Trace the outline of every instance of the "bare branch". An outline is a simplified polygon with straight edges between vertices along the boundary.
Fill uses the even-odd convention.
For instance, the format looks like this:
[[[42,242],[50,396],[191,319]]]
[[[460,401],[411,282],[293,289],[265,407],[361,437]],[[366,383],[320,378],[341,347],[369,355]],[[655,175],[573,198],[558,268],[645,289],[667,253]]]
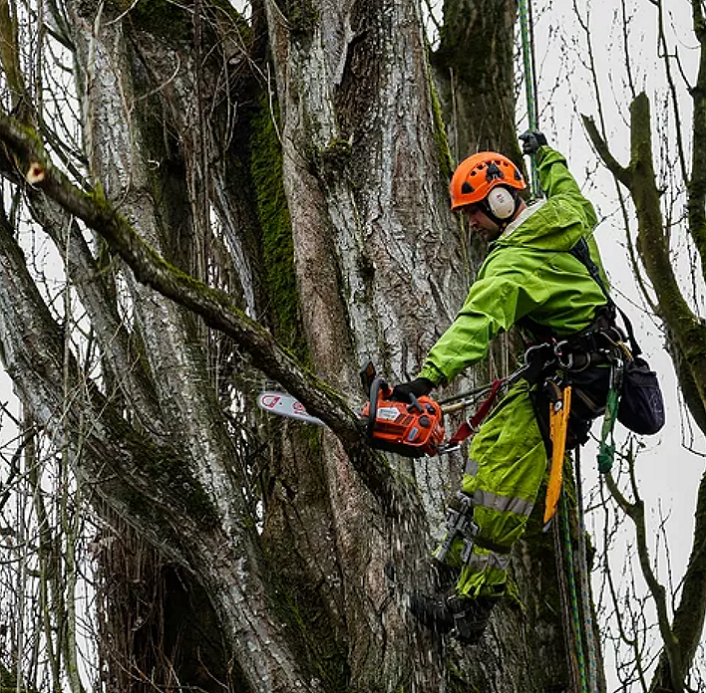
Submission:
[[[683,670],[683,660],[680,646],[671,628],[664,586],[658,580],[651,565],[644,510],[644,503],[638,496],[630,503],[620,491],[611,476],[606,474],[606,482],[611,493],[635,525],[638,557],[642,573],[656,607],[658,619],[658,623],[666,654],[669,661],[673,691],[678,692],[684,691],[684,684],[685,674]],[[634,477],[634,462],[635,456],[632,446],[625,458],[628,462],[633,492],[638,492]]]
[[[658,10],[658,42],[664,64],[665,74],[667,81],[670,98],[670,102],[674,113],[675,123],[674,132],[682,175],[684,180],[688,180],[688,174],[682,134],[682,125],[681,112],[677,90],[672,74],[671,61],[675,56],[670,53],[666,38],[664,27],[663,1],[659,0],[657,4]],[[694,118],[694,124],[696,124],[696,118]]]
[[[629,189],[630,189],[632,182],[630,171],[619,163],[613,156],[603,136],[599,131],[593,119],[586,115],[582,115],[582,120],[593,145],[604,164],[615,177],[619,181]]]
[[[26,93],[23,74],[20,65],[20,60],[17,36],[16,12],[13,4],[7,0],[3,0],[0,4],[0,61],[12,95],[12,109],[16,110],[25,103]]]
[[[254,364],[271,378],[279,382],[305,405],[308,411],[326,423],[341,441],[364,481],[388,508],[397,507],[399,489],[391,471],[381,456],[372,452],[365,443],[359,419],[349,408],[344,400],[281,348],[268,331],[237,308],[228,294],[211,288],[170,265],[150,247],[99,192],[88,194],[73,186],[61,172],[52,166],[35,134],[7,116],[0,116],[0,138],[16,158],[16,162],[29,180],[67,211],[76,216],[106,239],[110,247],[128,264],[139,281],[201,316],[207,325],[228,335],[248,352]]]
[[[699,41],[700,46],[699,59],[699,67],[696,84],[691,90],[693,106],[692,131],[692,163],[691,178],[685,177],[688,188],[688,207],[689,231],[699,254],[702,259],[706,258],[706,214],[705,210],[706,198],[706,31],[703,26],[703,19],[701,12],[697,7],[700,3],[694,2],[694,31]],[[706,267],[701,271],[706,274]]]

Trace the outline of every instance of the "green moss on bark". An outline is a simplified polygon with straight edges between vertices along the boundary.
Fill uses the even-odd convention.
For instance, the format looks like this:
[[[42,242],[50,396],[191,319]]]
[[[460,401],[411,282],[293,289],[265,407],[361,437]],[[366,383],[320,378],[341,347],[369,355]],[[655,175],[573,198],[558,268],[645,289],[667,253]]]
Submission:
[[[305,662],[311,677],[318,679],[325,684],[324,688],[332,693],[343,693],[349,690],[348,684],[350,672],[345,651],[339,649],[339,642],[334,633],[326,630],[326,625],[331,622],[330,616],[324,612],[315,591],[300,585],[295,591],[288,587],[280,584],[273,586],[269,595],[272,612],[278,615],[294,635],[291,640],[293,648],[299,652],[298,658],[301,663]]]
[[[131,11],[130,16],[135,26],[142,30],[170,41],[187,42],[191,41],[192,35],[192,23],[191,14],[178,5],[166,0],[140,0]]]
[[[453,159],[448,140],[446,127],[443,117],[443,109],[436,85],[432,73],[431,64],[428,59],[427,63],[428,67],[427,71],[429,86],[432,110],[434,133],[435,140],[437,147],[441,172],[445,179],[450,181],[453,173]]]
[[[280,5],[280,9],[287,18],[291,35],[303,37],[312,35],[319,23],[319,14],[317,9],[311,0],[286,0]]]
[[[283,185],[282,152],[273,120],[278,113],[271,113],[266,97],[262,97],[259,110],[254,114],[251,124],[251,175],[256,192],[256,205],[258,218],[262,231],[262,251],[265,267],[265,278],[277,339],[290,350],[299,360],[306,361],[308,352],[301,325],[301,311],[295,271],[293,242],[291,222]]]
[[[318,149],[312,153],[312,158],[319,176],[328,183],[334,182],[340,179],[342,172],[348,164],[351,158],[352,150],[351,143],[347,140],[339,138],[333,138],[325,148]]]

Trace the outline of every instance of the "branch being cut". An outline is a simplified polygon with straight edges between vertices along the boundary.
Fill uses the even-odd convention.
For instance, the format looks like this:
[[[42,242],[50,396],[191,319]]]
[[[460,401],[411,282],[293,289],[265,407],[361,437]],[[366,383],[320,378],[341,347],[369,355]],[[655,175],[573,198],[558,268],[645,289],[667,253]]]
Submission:
[[[228,294],[211,288],[169,264],[139,236],[135,230],[104,197],[99,189],[90,194],[75,187],[62,172],[53,166],[35,132],[7,116],[0,114],[0,141],[4,143],[8,159],[0,164],[0,170],[15,181],[18,168],[27,181],[103,237],[113,252],[120,256],[131,269],[137,280],[197,314],[211,327],[231,337],[250,355],[253,364],[284,387],[304,404],[308,412],[320,418],[339,439],[363,481],[388,509],[399,508],[399,503],[407,503],[408,497],[382,456],[375,453],[366,445],[358,417],[352,412],[343,399],[312,373],[303,368],[290,354],[283,349],[268,331],[237,308]]]

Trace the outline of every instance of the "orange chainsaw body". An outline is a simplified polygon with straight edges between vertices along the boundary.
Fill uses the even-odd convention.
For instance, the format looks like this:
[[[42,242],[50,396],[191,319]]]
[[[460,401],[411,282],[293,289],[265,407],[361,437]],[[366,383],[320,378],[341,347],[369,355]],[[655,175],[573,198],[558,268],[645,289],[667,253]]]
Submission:
[[[371,389],[371,400],[364,406],[361,416],[367,423],[367,428],[370,445],[375,448],[414,458],[425,456],[433,456],[437,454],[445,436],[441,407],[431,397],[423,396],[413,399],[412,403],[388,400],[391,390],[382,380],[377,379]]]

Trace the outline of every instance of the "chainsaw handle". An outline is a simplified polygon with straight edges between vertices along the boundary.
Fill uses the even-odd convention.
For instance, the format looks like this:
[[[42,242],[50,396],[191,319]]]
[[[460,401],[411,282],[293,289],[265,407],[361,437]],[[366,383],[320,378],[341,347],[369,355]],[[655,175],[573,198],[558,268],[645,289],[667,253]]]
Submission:
[[[378,397],[381,390],[383,390],[385,394],[389,395],[392,390],[382,377],[376,377],[371,381],[370,392],[370,403],[367,426],[367,434],[369,439],[372,440],[373,436],[373,428],[377,417],[378,401]]]
[[[370,392],[370,403],[367,426],[368,439],[372,440],[374,426],[377,416],[379,397],[381,391],[384,398],[389,398],[393,390],[382,377],[375,377],[371,383]],[[410,401],[408,411],[414,409],[423,414],[424,409],[418,400],[417,396],[412,393],[408,394]]]
[[[410,407],[408,411],[411,409],[415,409],[422,414],[424,411],[423,407],[419,402],[417,396],[412,393],[409,393],[410,403]]]

